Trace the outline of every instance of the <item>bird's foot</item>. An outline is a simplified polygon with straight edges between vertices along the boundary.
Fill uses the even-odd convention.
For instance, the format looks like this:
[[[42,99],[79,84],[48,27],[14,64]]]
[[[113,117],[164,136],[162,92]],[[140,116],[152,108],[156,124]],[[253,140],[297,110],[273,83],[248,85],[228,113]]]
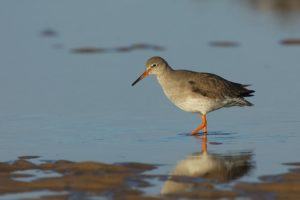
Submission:
[[[206,137],[207,133],[207,128],[205,127],[200,128],[202,129],[198,129],[198,128],[192,131],[191,133],[193,136],[198,135],[199,135],[201,130],[203,130],[203,135],[205,135]]]
[[[199,131],[195,130],[194,129],[191,133],[191,135],[195,136],[198,135],[199,135]]]
[[[202,115],[202,122],[196,129],[192,131],[192,135],[198,135],[199,133],[199,131],[203,130],[203,134],[206,135],[207,133],[207,122],[206,115]]]

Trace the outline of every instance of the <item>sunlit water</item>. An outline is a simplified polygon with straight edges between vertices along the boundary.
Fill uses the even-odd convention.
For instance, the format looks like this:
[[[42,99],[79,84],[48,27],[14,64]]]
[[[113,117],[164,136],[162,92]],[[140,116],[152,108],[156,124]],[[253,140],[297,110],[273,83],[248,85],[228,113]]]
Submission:
[[[259,175],[279,173],[287,169],[280,163],[299,161],[298,154],[300,150],[300,118],[299,59],[300,47],[289,47],[280,45],[280,39],[300,37],[300,22],[297,10],[292,13],[279,13],[240,1],[203,1],[197,0],[181,1],[177,0],[153,1],[130,0],[126,1],[93,1],[0,1],[0,21],[1,25],[0,50],[0,161],[14,161],[19,155],[39,155],[41,160],[51,160],[64,159],[77,161],[90,160],[113,163],[127,161],[161,164],[160,168],[152,172],[158,174],[169,174],[176,165],[190,155],[201,151],[201,141],[186,135],[201,122],[198,116],[180,111],[168,101],[154,78],[147,78],[134,87],[130,85],[143,70],[145,61],[149,56],[158,55],[166,58],[172,67],[216,73],[232,81],[251,84],[251,89],[256,90],[255,97],[249,99],[255,107],[223,109],[208,115],[209,130],[208,145],[208,153],[229,155],[238,152],[251,152],[255,167],[248,173],[238,179],[238,181],[258,181]],[[145,50],[97,54],[75,54],[70,51],[74,48],[90,46],[108,48],[131,45],[137,43],[144,43],[162,46],[166,51]],[[230,48],[212,47],[210,41],[238,41],[238,46]],[[41,32],[46,29],[53,29],[58,33],[52,37],[41,36]]]

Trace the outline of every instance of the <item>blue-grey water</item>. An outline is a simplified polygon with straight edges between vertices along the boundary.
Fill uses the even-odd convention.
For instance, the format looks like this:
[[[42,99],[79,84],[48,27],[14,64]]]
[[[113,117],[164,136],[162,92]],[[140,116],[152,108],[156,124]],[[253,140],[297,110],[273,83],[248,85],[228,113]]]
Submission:
[[[233,81],[252,85],[252,89],[256,90],[255,97],[248,99],[256,105],[248,108],[236,108],[224,109],[208,114],[209,127],[208,146],[208,153],[227,154],[234,152],[251,152],[255,168],[237,181],[257,181],[260,175],[284,172],[286,168],[281,163],[299,161],[300,143],[300,88],[300,56],[300,46],[282,46],[279,41],[286,38],[300,38],[300,10],[282,11],[273,9],[270,1],[246,1],[228,0],[224,1],[182,0],[149,1],[133,0],[120,1],[114,0],[98,0],[82,1],[76,0],[30,1],[2,0],[0,4],[0,95],[0,161],[11,161],[22,155],[37,155],[46,160],[68,159],[76,161],[89,160],[113,163],[130,161],[163,164],[155,173],[168,174],[179,161],[196,152],[201,152],[201,141],[186,135],[200,123],[199,116],[181,111],[168,101],[154,77],[147,78],[132,88],[131,84],[144,69],[144,64],[147,58],[156,55],[166,58],[172,67],[215,73]],[[165,51],[146,49],[129,51],[86,54],[72,53],[72,49],[83,47],[116,48],[140,43],[163,46]],[[240,45],[232,47],[218,47],[209,45],[213,41],[234,41]],[[45,34],[45,30],[53,30],[55,34]]]

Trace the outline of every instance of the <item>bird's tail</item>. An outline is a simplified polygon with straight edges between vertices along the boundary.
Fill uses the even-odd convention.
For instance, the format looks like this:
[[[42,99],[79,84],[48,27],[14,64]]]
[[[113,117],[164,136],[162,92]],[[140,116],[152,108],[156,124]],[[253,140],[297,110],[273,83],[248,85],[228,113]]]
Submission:
[[[241,106],[253,106],[254,104],[244,99],[243,100],[242,98],[243,102]]]
[[[232,86],[233,84],[233,89],[235,92],[235,98],[231,99],[230,103],[228,104],[231,106],[253,106],[253,104],[245,99],[245,97],[250,97],[254,96],[255,91],[247,88],[248,87],[251,85],[245,85],[237,83],[231,82]]]
[[[242,107],[247,106],[251,106],[255,105],[243,98],[235,98],[231,100],[232,101],[225,106],[227,107],[236,106],[240,106]]]

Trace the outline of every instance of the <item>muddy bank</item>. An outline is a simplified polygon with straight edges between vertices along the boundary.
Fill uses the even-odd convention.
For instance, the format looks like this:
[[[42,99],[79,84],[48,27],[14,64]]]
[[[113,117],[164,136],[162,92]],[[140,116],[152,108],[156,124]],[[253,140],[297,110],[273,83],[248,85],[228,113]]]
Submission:
[[[2,195],[16,193],[20,193],[46,190],[53,191],[63,191],[68,193],[56,196],[47,196],[39,197],[39,199],[68,199],[69,196],[80,195],[80,198],[84,198],[103,195],[118,198],[143,199],[141,198],[150,199],[142,196],[142,192],[134,188],[142,188],[150,185],[140,177],[141,173],[155,168],[157,166],[137,163],[108,164],[93,162],[80,162],[78,163],[69,161],[61,160],[51,163],[35,164],[24,159],[20,159],[12,163],[0,163],[0,194]],[[38,170],[47,173],[50,171],[58,173],[58,176],[47,178],[38,178],[31,181],[24,181],[16,180],[16,178],[27,178],[25,177],[35,176],[26,173],[30,170]],[[15,172],[19,172],[16,176]],[[129,187],[133,185],[136,187]]]
[[[286,164],[292,167],[289,172],[277,175],[269,175],[260,177],[261,183],[239,183],[235,185],[235,190],[244,196],[255,198],[259,198],[257,197],[268,199],[300,199],[300,163],[288,163]]]
[[[86,199],[92,197],[105,197],[115,199],[162,199],[191,198],[189,199],[207,198],[236,197],[235,193],[231,191],[221,191],[216,189],[212,183],[200,183],[194,179],[181,176],[173,175],[169,176],[165,175],[146,175],[142,173],[156,168],[158,166],[138,163],[131,163],[109,164],[94,162],[74,162],[63,160],[38,164],[29,161],[27,160],[35,157],[26,156],[12,163],[0,163],[0,195],[15,194],[25,194],[29,192],[47,191],[62,192],[66,193],[54,195],[43,195],[36,198],[29,199],[69,199],[73,197],[82,199]],[[163,182],[168,182],[172,181],[173,186],[177,185],[190,188],[193,190],[178,193],[158,194],[155,196],[145,196],[141,189],[151,186],[148,180],[158,178]],[[56,176],[45,178],[34,178],[35,174],[31,172],[36,169],[35,173],[41,173],[41,171],[46,173],[55,172]],[[31,181],[26,181],[27,177],[32,178]]]
[[[219,180],[218,176],[222,176],[215,170],[211,171],[209,177],[206,172],[204,176],[191,176],[180,173],[174,173],[183,167],[182,161],[174,170],[170,175],[148,175],[144,173],[158,167],[155,165],[136,163],[126,163],[108,164],[96,162],[74,162],[63,160],[36,164],[30,160],[37,157],[25,156],[11,163],[4,162],[0,163],[0,199],[4,199],[8,195],[17,195],[22,198],[13,197],[12,199],[41,199],[45,200],[60,199],[86,199],[100,197],[111,199],[214,199],[226,198],[227,199],[233,199],[237,197],[248,197],[251,199],[300,199],[300,163],[292,163],[286,164],[292,167],[287,173],[276,175],[269,175],[260,177],[261,182],[257,183],[238,182],[230,189],[219,189],[218,183],[229,182],[235,178],[223,179]],[[154,196],[147,196],[143,191],[151,186],[150,180],[156,179],[164,183],[160,193]],[[26,197],[26,193],[38,193],[33,197]],[[245,164],[240,166],[248,166],[247,161],[248,157],[244,155]],[[193,162],[198,157],[193,157]],[[40,195],[37,194],[40,192],[45,192]],[[186,159],[183,163],[187,163]]]

